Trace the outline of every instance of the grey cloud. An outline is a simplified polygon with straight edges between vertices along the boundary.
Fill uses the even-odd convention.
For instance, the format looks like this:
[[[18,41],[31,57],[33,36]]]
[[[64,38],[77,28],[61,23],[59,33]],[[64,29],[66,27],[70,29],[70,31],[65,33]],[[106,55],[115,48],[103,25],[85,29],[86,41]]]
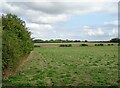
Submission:
[[[31,10],[29,9],[36,11],[40,11],[44,13],[51,14],[58,14],[63,13],[65,9],[64,5],[63,5],[58,2],[11,2],[8,4],[12,5],[16,5],[22,8],[28,9]]]
[[[113,12],[113,13],[118,10],[114,10],[117,8],[114,6],[114,3],[106,2],[102,2],[98,3],[94,2],[9,2],[8,4],[12,5],[13,7],[14,5],[24,9],[27,10],[41,11],[42,12],[48,14],[68,14],[81,13],[79,14],[83,13],[96,12],[103,12],[101,11],[106,12]]]

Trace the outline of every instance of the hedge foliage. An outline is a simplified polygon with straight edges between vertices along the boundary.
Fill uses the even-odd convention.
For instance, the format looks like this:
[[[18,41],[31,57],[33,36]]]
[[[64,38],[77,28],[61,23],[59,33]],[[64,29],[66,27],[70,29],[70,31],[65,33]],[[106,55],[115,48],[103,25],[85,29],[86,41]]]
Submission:
[[[108,46],[113,46],[115,44],[108,44]]]
[[[82,44],[79,46],[88,46],[88,44]]]
[[[24,21],[23,21],[15,15],[9,14],[5,15],[2,15],[2,28],[3,26],[2,35],[2,66],[3,70],[8,68],[13,69],[14,69],[17,64],[17,62],[21,59],[19,58],[25,55],[30,53],[30,52],[33,48],[33,43],[31,37],[30,39],[30,34],[32,33],[28,32],[28,30]]]
[[[58,46],[60,47],[72,47],[72,44],[62,44],[60,45]]]
[[[104,44],[95,44],[95,46],[104,46]]]

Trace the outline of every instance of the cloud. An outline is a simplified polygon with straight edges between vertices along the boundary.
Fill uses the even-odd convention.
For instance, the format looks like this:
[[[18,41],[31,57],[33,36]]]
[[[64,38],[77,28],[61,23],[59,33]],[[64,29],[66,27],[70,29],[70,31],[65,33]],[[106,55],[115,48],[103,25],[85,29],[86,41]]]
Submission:
[[[96,28],[96,29],[88,26],[84,26],[83,29],[84,34],[91,36],[101,36],[105,34],[101,28]]]
[[[117,7],[115,5],[115,0],[113,4],[113,2],[108,2],[108,0],[104,0],[103,2],[103,0],[93,1],[91,2],[88,0],[76,2],[75,1],[67,2],[56,1],[56,2],[52,0],[48,1],[47,0],[43,2],[42,1],[40,2],[35,1],[31,0],[30,2],[3,2],[2,5],[3,9],[2,7],[2,12],[5,13],[13,13],[19,16],[24,17],[25,17],[27,21],[28,20],[33,22],[42,23],[56,23],[63,22],[69,20],[70,17],[76,15],[82,15],[92,13],[97,13],[95,12],[102,13],[106,13],[117,14]],[[113,0],[109,0],[111,1]]]
[[[118,20],[113,20],[115,21],[108,22],[104,22],[105,25],[118,25]]]
[[[106,33],[106,30],[109,30],[101,27],[97,27],[85,26],[82,28],[81,29],[81,33],[73,31],[68,32],[68,30],[66,33],[66,28],[63,32],[61,29],[60,25],[59,28],[59,29],[54,28],[57,26],[61,23],[65,23],[70,20],[73,16],[78,16],[90,14],[99,13],[108,14],[112,15],[117,14],[117,4],[118,0],[92,0],[94,1],[86,0],[69,0],[69,2],[66,0],[66,2],[62,0],[55,1],[53,0],[40,0],[42,1],[36,0],[22,1],[16,2],[18,1],[12,2],[11,2],[7,0],[3,2],[2,3],[2,13],[12,13],[17,15],[24,20],[25,20],[27,25],[32,33],[32,37],[45,39],[54,38],[75,38],[80,37],[84,38],[86,36],[104,36],[105,34],[109,34],[107,35],[112,36],[116,34],[115,29],[113,30],[111,34],[107,31]],[[117,21],[115,20],[116,21],[106,22],[103,24],[106,25],[110,24],[108,25],[114,24],[112,25],[117,25]],[[61,30],[61,31],[58,32],[58,30]],[[111,28],[110,30],[112,30]],[[83,35],[84,34],[86,35]]]
[[[109,36],[114,36],[118,35],[118,29],[113,28],[109,33]]]
[[[91,1],[88,0],[76,2],[74,1],[69,2],[53,1],[54,0],[44,2],[40,1],[42,2],[36,2],[33,0],[33,2],[8,2],[3,5],[5,7],[9,6],[9,8],[5,8],[3,11],[8,9],[9,10],[15,12],[12,10],[19,8],[19,9],[22,8],[26,11],[29,10],[33,10],[37,12],[39,11],[40,12],[47,14],[85,14],[93,12],[103,12],[114,13],[118,11],[116,10],[114,10],[118,8],[113,5],[115,5],[115,1],[111,0],[112,1],[114,2],[110,2],[110,0],[108,3],[108,0],[104,0],[103,2],[103,0]],[[13,9],[10,8],[15,8]],[[15,10],[18,11],[20,10]]]
[[[31,23],[27,23],[27,27],[30,29],[35,30],[37,29],[42,30],[49,30],[53,29],[52,25],[46,24],[41,24]]]
[[[66,21],[68,20],[68,16],[64,14],[60,14],[62,15],[50,15],[40,16],[36,19],[33,19],[32,22],[38,22],[42,23],[53,24]]]

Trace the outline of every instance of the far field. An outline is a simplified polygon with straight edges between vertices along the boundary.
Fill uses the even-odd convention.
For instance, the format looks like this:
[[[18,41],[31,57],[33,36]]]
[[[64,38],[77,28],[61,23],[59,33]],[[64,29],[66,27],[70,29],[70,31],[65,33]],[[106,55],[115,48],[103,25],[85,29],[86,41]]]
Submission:
[[[8,86],[70,86],[68,85],[75,86],[86,86],[90,85],[97,86],[103,85],[105,86],[116,85],[118,80],[118,46],[114,45],[115,46],[91,46],[71,47],[48,47],[48,45],[50,46],[54,46],[49,44],[45,47],[35,47],[27,59],[19,68],[16,74],[3,81],[3,85]],[[42,45],[45,46],[45,45],[46,44]]]
[[[65,44],[69,45],[67,44],[72,44],[73,47],[78,47],[82,44],[87,44],[89,46],[95,46],[95,44],[103,44],[104,46],[108,46],[108,44],[114,44],[112,45],[117,46],[119,44],[117,43],[99,43],[85,42],[80,42],[76,43],[35,43],[34,45],[42,47],[59,47],[59,45]]]

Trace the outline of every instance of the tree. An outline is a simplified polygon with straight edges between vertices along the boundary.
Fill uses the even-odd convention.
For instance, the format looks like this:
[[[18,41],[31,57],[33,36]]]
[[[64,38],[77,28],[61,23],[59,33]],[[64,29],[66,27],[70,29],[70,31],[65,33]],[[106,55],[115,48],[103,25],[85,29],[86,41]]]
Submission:
[[[114,38],[110,40],[110,42],[119,43],[120,43],[120,39],[118,38]]]
[[[86,39],[85,42],[88,42]]]

